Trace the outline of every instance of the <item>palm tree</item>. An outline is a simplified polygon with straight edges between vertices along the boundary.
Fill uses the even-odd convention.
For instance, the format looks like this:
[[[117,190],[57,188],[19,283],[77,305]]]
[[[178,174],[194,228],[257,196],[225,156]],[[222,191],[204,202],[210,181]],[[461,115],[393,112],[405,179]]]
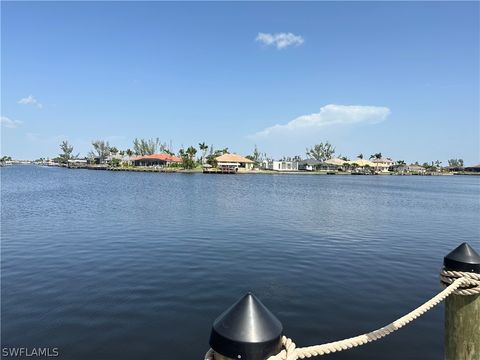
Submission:
[[[201,161],[202,165],[204,162],[204,158],[205,160],[206,153],[209,147],[208,146],[205,142],[201,142],[203,143],[199,143],[199,147],[202,152]]]
[[[192,161],[194,159],[195,155],[197,152],[196,148],[195,148],[192,146],[190,146],[190,148],[189,146],[185,152],[189,157]]]
[[[179,155],[182,159],[182,164],[185,170],[186,169],[192,169],[195,167],[195,163],[194,158],[197,151],[192,145],[185,150],[182,146],[179,151]]]
[[[361,152],[357,157],[357,158],[362,159],[364,158],[363,154]]]

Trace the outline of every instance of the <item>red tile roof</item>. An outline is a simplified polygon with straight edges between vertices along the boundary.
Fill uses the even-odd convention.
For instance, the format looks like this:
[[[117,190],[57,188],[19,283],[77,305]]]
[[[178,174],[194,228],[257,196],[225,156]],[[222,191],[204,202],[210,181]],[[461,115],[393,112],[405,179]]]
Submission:
[[[171,162],[182,162],[182,159],[176,156],[171,155],[163,153],[161,154],[156,154],[148,155],[138,156],[132,159],[133,161],[146,160],[159,160]]]

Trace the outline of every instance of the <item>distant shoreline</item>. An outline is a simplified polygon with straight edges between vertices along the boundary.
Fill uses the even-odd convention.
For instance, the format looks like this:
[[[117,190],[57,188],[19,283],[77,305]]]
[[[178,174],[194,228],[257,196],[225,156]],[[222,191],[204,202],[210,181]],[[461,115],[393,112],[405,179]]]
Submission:
[[[382,172],[374,174],[362,174],[340,171],[336,172],[323,170],[317,171],[286,171],[264,170],[240,171],[234,174],[213,174],[205,173],[205,175],[287,175],[315,175],[338,176],[451,176],[455,175],[480,176],[480,172],[453,172],[445,173],[437,172],[433,173],[415,174],[388,173]],[[8,167],[18,165],[30,165],[42,167],[59,167],[71,170],[94,170],[120,172],[132,172],[155,173],[166,173],[191,174],[204,173],[201,168],[191,169],[162,168],[140,167],[116,167],[94,166],[75,167],[57,166],[49,166],[34,164],[14,164],[6,166]]]

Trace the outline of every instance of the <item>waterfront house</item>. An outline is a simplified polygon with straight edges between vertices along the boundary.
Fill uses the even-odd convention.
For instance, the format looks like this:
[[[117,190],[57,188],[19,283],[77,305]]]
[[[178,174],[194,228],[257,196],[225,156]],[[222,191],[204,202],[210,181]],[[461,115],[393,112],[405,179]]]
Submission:
[[[371,161],[364,159],[354,159],[356,160],[348,161],[348,164],[356,166],[362,168],[370,167],[371,168],[375,168],[375,164]]]
[[[339,166],[338,167],[344,166],[345,163],[348,163],[348,161],[343,159],[337,158],[332,158],[324,161],[324,164]]]
[[[446,166],[448,167],[444,167],[443,170],[449,172],[462,172],[464,171],[464,167],[462,166]]]
[[[340,158],[332,158],[324,161],[319,167],[319,169],[326,170],[345,170],[348,165],[348,161]]]
[[[418,174],[423,174],[426,172],[425,168],[417,164],[411,164],[407,166],[407,170],[409,173]]]
[[[364,159],[358,159],[360,158],[351,161],[348,161],[348,165],[347,166],[345,166],[350,168],[352,174],[366,174],[373,173],[375,164],[372,162],[368,160]]]
[[[301,160],[298,164],[298,170],[308,171],[312,171],[319,170],[323,164],[321,161],[314,159],[304,159],[306,160]]]
[[[89,162],[85,159],[70,159],[68,160],[67,161],[67,167],[72,168],[83,168],[87,167],[88,163]]]
[[[266,170],[283,171],[298,171],[299,169],[299,163],[295,161],[275,160],[266,160],[262,161],[262,168]]]
[[[464,170],[467,172],[480,172],[480,164],[477,164],[477,165],[465,167]]]
[[[373,166],[376,171],[381,172],[388,172],[390,167],[394,166],[396,162],[389,158],[382,158],[378,159],[376,158],[371,161],[374,165]]]
[[[181,163],[182,159],[178,157],[171,155],[162,153],[162,154],[143,155],[132,158],[131,160],[134,166],[157,166],[164,167],[176,163]]]
[[[253,169],[254,161],[244,157],[237,154],[225,154],[215,158],[217,163],[217,167],[221,170],[227,172],[248,171]]]
[[[404,164],[395,164],[389,168],[389,171],[391,171],[397,174],[405,174],[409,172],[408,169],[408,165]]]

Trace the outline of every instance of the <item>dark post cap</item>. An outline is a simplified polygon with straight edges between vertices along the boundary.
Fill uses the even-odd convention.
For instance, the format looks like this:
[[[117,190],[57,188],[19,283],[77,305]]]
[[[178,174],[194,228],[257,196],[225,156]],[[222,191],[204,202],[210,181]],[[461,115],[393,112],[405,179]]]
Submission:
[[[465,242],[456,248],[444,257],[444,265],[446,269],[453,271],[459,271],[480,273],[480,255],[469,245]]]
[[[280,321],[251,293],[247,293],[217,318],[214,322],[211,333],[209,344],[214,351],[224,356],[235,359],[248,360],[263,360],[281,351],[281,338],[283,331],[283,327]]]

